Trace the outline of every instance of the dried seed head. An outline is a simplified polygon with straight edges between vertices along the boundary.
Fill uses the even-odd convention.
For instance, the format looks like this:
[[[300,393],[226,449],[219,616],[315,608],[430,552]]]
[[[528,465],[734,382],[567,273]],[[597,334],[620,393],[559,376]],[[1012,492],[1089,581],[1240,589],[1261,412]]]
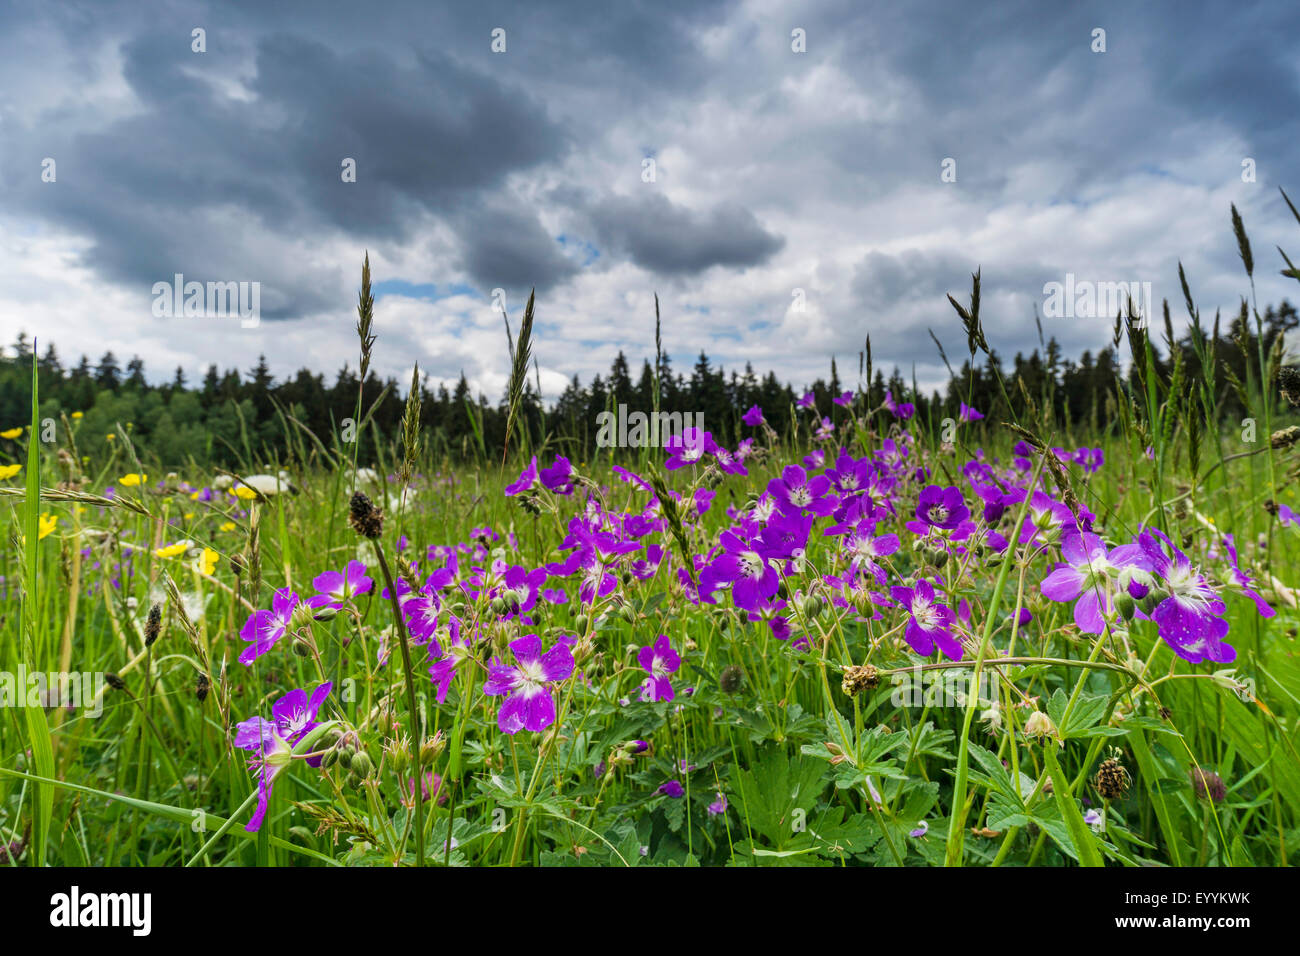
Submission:
[[[382,534],[383,522],[383,512],[373,504],[367,496],[360,492],[354,492],[350,502],[350,523],[352,527],[359,535],[369,539],[376,539]]]
[[[878,670],[872,665],[868,664],[863,666],[853,665],[846,667],[843,674],[842,689],[845,694],[851,697],[855,696],[862,690],[875,688],[879,683],[879,677]]]
[[[203,703],[208,695],[210,687],[210,681],[206,672],[200,672],[196,678],[195,691],[195,696],[199,703]]]
[[[1215,803],[1222,802],[1226,796],[1226,787],[1222,779],[1217,773],[1199,768],[1193,768],[1190,774],[1193,786],[1198,798],[1209,799]]]
[[[122,678],[115,673],[109,672],[104,675],[106,681],[111,688],[121,691],[126,689],[126,685]]]
[[[744,678],[744,672],[742,668],[736,665],[729,665],[722,670],[719,677],[720,687],[724,693],[731,695],[739,692],[743,684]]]
[[[1279,374],[1279,384],[1282,396],[1292,407],[1300,408],[1300,368],[1292,366],[1281,367]]]
[[[1094,786],[1102,798],[1106,800],[1114,800],[1119,798],[1127,791],[1130,780],[1129,774],[1115,755],[1101,763],[1094,780]]]
[[[1276,431],[1271,435],[1270,442],[1271,449],[1285,449],[1295,444],[1300,441],[1300,426],[1292,426]]]
[[[145,637],[145,646],[149,647],[153,645],[159,637],[161,629],[161,604],[155,603],[151,608],[148,614],[144,631]]]

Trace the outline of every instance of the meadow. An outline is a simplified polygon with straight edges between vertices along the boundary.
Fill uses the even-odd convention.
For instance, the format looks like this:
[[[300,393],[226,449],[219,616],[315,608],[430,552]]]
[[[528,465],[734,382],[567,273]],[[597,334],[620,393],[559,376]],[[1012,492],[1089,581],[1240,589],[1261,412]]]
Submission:
[[[0,487],[6,522],[0,711],[0,861],[20,866],[508,866],[1277,866],[1291,863],[1300,834],[1298,602],[1300,391],[1280,341],[1257,347],[1244,379],[1224,369],[1188,292],[1194,371],[1180,357],[1161,365],[1148,323],[1131,314],[1114,321],[1131,363],[1099,397],[1096,429],[1061,426],[1051,392],[1029,395],[1016,380],[996,383],[1015,419],[967,404],[918,412],[918,396],[873,389],[868,341],[858,385],[821,406],[810,392],[774,430],[769,408],[736,409],[745,438],[726,448],[705,429],[684,428],[662,447],[612,448],[570,458],[540,422],[517,416],[534,346],[533,301],[502,347],[512,375],[504,454],[453,460],[423,440],[418,386],[411,389],[398,430],[377,434],[359,399],[356,420],[377,453],[359,462],[356,436],[292,425],[280,455],[209,473],[138,453],[123,422],[106,454],[82,455],[75,409],[64,411],[47,441],[34,362],[30,423],[7,423]],[[971,366],[987,350],[977,277],[953,310],[968,339]],[[362,377],[383,339],[366,268],[357,315]],[[87,675],[75,688],[35,685],[15,675]],[[1247,422],[1223,420],[1227,394],[1249,409]],[[1258,312],[1243,304],[1241,329],[1260,328]],[[1255,266],[1239,226],[1248,277]]]

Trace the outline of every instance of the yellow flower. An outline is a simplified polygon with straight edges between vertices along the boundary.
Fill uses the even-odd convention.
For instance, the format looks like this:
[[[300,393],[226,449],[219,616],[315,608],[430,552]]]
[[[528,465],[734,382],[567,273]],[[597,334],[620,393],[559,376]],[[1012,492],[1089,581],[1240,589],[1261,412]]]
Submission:
[[[123,476],[118,483],[124,486],[133,487],[139,485],[148,479],[147,474],[131,473]]]
[[[39,515],[39,521],[38,540],[44,539],[55,530],[59,520],[58,516],[47,513]]]
[[[189,496],[191,500],[197,500],[201,492],[196,490],[197,491],[192,492]]]
[[[227,532],[235,530],[237,526],[234,522],[227,521],[220,525],[219,530],[223,532]]]
[[[200,573],[206,576],[212,575],[216,565],[220,558],[219,553],[205,546],[202,551],[202,553],[195,561],[194,568]]]
[[[156,549],[155,554],[160,557],[165,558],[170,558],[178,556],[185,553],[189,547],[188,542],[179,542],[175,544]]]
[[[22,466],[18,464],[0,466],[0,480],[6,480],[13,477],[18,474]]]
[[[82,411],[73,411],[70,417],[74,420],[78,420],[82,418],[84,414]]]
[[[258,497],[258,492],[251,488],[242,485],[234,488],[234,494],[239,498],[245,500],[250,500]]]
[[[105,437],[107,441],[115,441],[116,437],[116,433],[107,433]]]
[[[16,439],[21,435],[23,430],[21,426],[2,431],[0,431],[0,438],[11,439]]]

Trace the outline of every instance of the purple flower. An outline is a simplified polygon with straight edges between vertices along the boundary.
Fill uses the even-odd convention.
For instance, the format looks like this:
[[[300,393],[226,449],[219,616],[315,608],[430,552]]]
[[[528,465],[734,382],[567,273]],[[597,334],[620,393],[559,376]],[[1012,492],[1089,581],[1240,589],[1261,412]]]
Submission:
[[[801,516],[797,513],[776,512],[771,518],[755,540],[759,551],[764,557],[775,560],[795,558],[804,553],[814,520],[814,515]]]
[[[564,495],[569,495],[573,493],[574,487],[573,470],[570,462],[565,456],[557,456],[554,462],[550,468],[545,468],[540,471],[540,479],[544,487],[557,494]]]
[[[684,466],[698,463],[706,453],[710,453],[715,449],[714,441],[710,433],[697,428],[692,427],[683,429],[680,435],[669,435],[664,447],[669,453],[669,457],[665,464],[666,470],[675,470]]]
[[[1127,587],[1135,569],[1149,573],[1152,564],[1138,545],[1122,545],[1110,551],[1095,533],[1068,533],[1062,544],[1062,554],[1066,563],[1059,565],[1041,582],[1040,589],[1044,597],[1056,602],[1075,601],[1074,620],[1082,632],[1101,635],[1105,629],[1105,619],[1114,612],[1114,595],[1119,587]]]
[[[830,481],[825,475],[809,476],[803,468],[797,465],[788,465],[783,469],[781,477],[772,479],[767,486],[780,510],[798,513],[802,508],[822,516],[830,514],[838,504],[837,499],[829,493]]]
[[[1300,515],[1297,515],[1288,505],[1279,505],[1277,513],[1279,520],[1284,526],[1289,523],[1300,528]]]
[[[894,586],[890,590],[892,597],[909,612],[910,618],[904,634],[905,639],[915,652],[923,657],[929,657],[937,645],[946,656],[956,661],[963,658],[963,650],[960,641],[954,632],[955,615],[950,608],[936,602],[934,589],[926,579],[919,579],[913,587]]]
[[[669,676],[680,668],[681,659],[673,649],[667,636],[660,634],[653,645],[642,647],[637,655],[640,666],[650,675],[642,682],[641,700],[651,702],[670,701],[675,697]]]
[[[366,575],[366,566],[358,561],[351,559],[343,572],[327,571],[313,579],[313,586],[318,593],[306,600],[307,605],[314,608],[329,607],[340,609],[354,596],[372,591],[374,581]]]
[[[437,689],[436,697],[439,704],[444,703],[458,665],[470,656],[470,642],[468,636],[462,637],[459,620],[453,616],[449,616],[448,627],[448,644],[445,654],[436,639],[429,641],[429,653],[431,662],[428,668],[431,680]]]
[[[815,397],[814,392],[808,390],[797,402],[797,407],[803,409],[810,409],[814,407],[815,403]]]
[[[707,806],[707,811],[712,816],[717,816],[725,813],[728,808],[728,803],[724,794],[718,791],[717,799]]]
[[[299,595],[287,588],[274,592],[271,610],[258,610],[252,613],[246,621],[241,631],[241,638],[250,644],[239,656],[239,662],[249,666],[258,658],[269,651],[284,636],[294,611],[299,603]]]
[[[892,391],[887,390],[885,396],[884,403],[884,407],[901,420],[907,420],[913,417],[915,413],[915,406],[911,403],[900,403],[895,401],[892,395]]]
[[[929,485],[921,493],[916,510],[917,517],[928,526],[952,531],[969,518],[970,512],[959,489],[952,486],[943,489],[936,485]]]
[[[1098,471],[1104,463],[1104,453],[1102,448],[1098,447],[1093,449],[1081,448],[1075,452],[1074,461],[1082,467],[1086,473],[1092,474]]]
[[[981,420],[986,416],[974,408],[962,402],[960,405],[958,420],[963,423]]]
[[[515,496],[534,487],[538,480],[538,465],[536,456],[533,455],[530,463],[524,470],[516,481],[506,486],[505,491],[505,496]]]
[[[1216,663],[1229,663],[1236,658],[1236,649],[1222,641],[1229,629],[1229,623],[1221,618],[1227,609],[1208,581],[1183,553],[1176,548],[1163,533],[1148,528],[1139,535],[1139,543],[1150,562],[1160,587],[1152,592],[1163,596],[1150,615],[1158,627],[1159,636],[1181,657],[1194,664],[1207,659]],[[1159,536],[1168,552],[1157,541]]]
[[[900,548],[900,542],[897,534],[874,535],[876,521],[872,519],[865,519],[849,530],[844,539],[844,548],[851,558],[850,571],[864,570],[873,575],[879,584],[884,584],[887,579],[884,569],[877,563],[877,559],[893,554]]]
[[[845,391],[839,396],[833,399],[834,403],[842,407],[847,407],[852,404],[854,397],[854,393],[851,391]]]
[[[1225,577],[1226,583],[1231,587],[1241,591],[1255,603],[1262,617],[1269,618],[1275,616],[1275,611],[1252,586],[1253,578],[1241,569],[1237,552],[1232,534],[1225,534],[1223,540],[1229,558],[1230,568]]]
[[[720,536],[720,544],[724,550],[700,575],[700,591],[701,599],[723,584],[732,584],[732,600],[738,608],[753,610],[761,600],[775,595],[779,586],[779,579],[776,571],[756,548],[733,531],[727,531]]]
[[[681,783],[674,778],[661,785],[658,789],[659,793],[663,794],[673,799],[679,799],[684,796],[685,791]]]
[[[755,427],[762,425],[765,420],[761,409],[757,404],[749,408],[742,416],[742,420],[746,426]]]
[[[541,639],[535,635],[524,635],[509,644],[516,666],[503,665],[497,657],[490,663],[488,680],[484,684],[484,693],[490,696],[507,695],[498,715],[498,725],[502,732],[513,735],[522,729],[536,732],[548,728],[556,720],[556,705],[550,684],[568,679],[574,671],[574,660],[567,644],[559,642],[543,655]]]
[[[309,699],[304,690],[294,689],[278,700],[272,707],[272,720],[268,721],[257,715],[236,725],[234,746],[250,751],[249,766],[258,776],[258,803],[256,811],[244,829],[252,833],[259,829],[266,813],[274,779],[294,760],[293,747],[319,723],[315,718],[333,685],[328,682],[318,686]],[[309,757],[308,764],[319,767],[321,757]]]

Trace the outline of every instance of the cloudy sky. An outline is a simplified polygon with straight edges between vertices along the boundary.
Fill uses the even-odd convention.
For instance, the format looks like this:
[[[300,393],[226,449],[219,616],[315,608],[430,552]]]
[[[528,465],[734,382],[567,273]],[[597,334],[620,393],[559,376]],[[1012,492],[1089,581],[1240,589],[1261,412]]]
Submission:
[[[155,379],[182,365],[192,382],[209,363],[248,369],[262,352],[280,377],[304,365],[329,374],[356,360],[355,307],[362,254],[368,248],[377,289],[377,371],[407,377],[415,359],[434,381],[465,375],[495,401],[508,369],[496,288],[516,326],[529,287],[538,288],[537,352],[549,400],[572,374],[603,373],[620,347],[635,361],[653,352],[653,293],[660,296],[665,344],[680,371],[702,350],[729,367],[749,361],[800,385],[827,374],[832,354],[849,381],[868,332],[877,358],[933,384],[944,376],[927,327],[959,358],[966,341],[944,294],[966,295],[974,268],[984,270],[984,315],[992,345],[1008,356],[1035,347],[1046,282],[1145,282],[1183,318],[1176,263],[1182,259],[1203,312],[1234,311],[1248,288],[1229,225],[1230,202],[1242,211],[1255,250],[1260,305],[1296,293],[1275,247],[1300,255],[1300,232],[1277,188],[1300,198],[1300,13],[1289,3],[822,2],[659,0],[620,3],[27,2],[0,1],[0,341],[11,342],[20,330],[55,343],[63,358],[141,355]],[[261,324],[251,329],[232,318],[155,316],[153,285],[179,273],[188,280],[260,282]],[[1069,355],[1107,343],[1108,319],[1044,317]],[[346,158],[356,161],[356,182],[343,181]]]

